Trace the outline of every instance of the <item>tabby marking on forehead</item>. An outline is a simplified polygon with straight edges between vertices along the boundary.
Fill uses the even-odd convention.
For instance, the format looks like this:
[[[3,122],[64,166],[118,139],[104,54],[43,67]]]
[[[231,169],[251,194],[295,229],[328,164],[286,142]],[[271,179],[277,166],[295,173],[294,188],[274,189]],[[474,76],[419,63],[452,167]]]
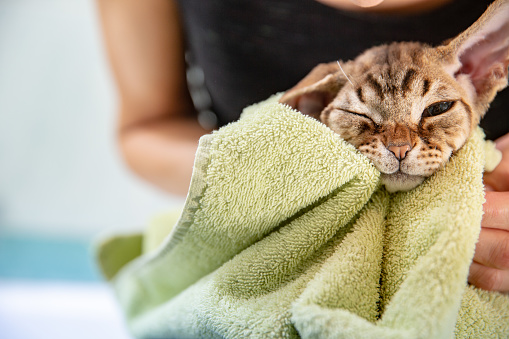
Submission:
[[[422,94],[423,96],[427,94],[430,88],[430,81],[426,79],[423,82],[423,89]]]
[[[357,96],[362,103],[365,103],[365,101],[363,97],[363,94],[362,87],[358,87],[356,92]]]
[[[367,82],[375,91],[375,92],[381,100],[383,100],[385,96],[385,94],[382,85],[374,78],[373,74],[369,74],[367,77]]]
[[[411,68],[409,69],[408,69],[401,85],[401,91],[404,97],[405,95],[406,97],[407,92],[409,92],[411,88],[410,87],[412,83],[412,81],[416,78],[416,74],[417,72],[415,69]]]

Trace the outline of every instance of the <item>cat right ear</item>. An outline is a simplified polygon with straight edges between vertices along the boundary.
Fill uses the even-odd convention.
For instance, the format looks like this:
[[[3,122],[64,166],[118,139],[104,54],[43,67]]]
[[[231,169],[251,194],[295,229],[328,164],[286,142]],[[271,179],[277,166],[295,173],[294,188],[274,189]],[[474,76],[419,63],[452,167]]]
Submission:
[[[286,104],[298,110],[304,114],[312,117],[318,119],[321,112],[334,98],[345,83],[345,79],[339,68],[337,61],[325,64],[319,64],[304,78],[295,86],[286,92],[278,102]]]
[[[494,98],[496,93],[507,86],[509,58],[509,0],[499,0],[494,2],[480,18],[471,26],[457,37],[451,40],[448,44],[437,49],[441,57],[446,59],[446,70],[460,82],[466,84],[470,91],[473,101],[480,107],[486,109]]]

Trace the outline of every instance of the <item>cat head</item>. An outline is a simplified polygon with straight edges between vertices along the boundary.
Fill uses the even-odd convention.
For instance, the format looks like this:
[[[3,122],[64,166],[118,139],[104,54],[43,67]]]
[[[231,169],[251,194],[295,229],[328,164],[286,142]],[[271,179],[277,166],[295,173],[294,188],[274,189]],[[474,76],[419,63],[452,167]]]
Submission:
[[[496,93],[507,86],[509,58],[509,0],[498,0],[468,29],[444,45],[434,48],[425,44],[404,42],[380,46],[369,49],[355,59],[344,63],[334,62],[319,65],[294,87],[285,93],[279,101],[321,121],[369,158],[382,174],[382,181],[389,191],[409,190],[415,187],[445,164],[453,153],[462,147],[487,110]]]

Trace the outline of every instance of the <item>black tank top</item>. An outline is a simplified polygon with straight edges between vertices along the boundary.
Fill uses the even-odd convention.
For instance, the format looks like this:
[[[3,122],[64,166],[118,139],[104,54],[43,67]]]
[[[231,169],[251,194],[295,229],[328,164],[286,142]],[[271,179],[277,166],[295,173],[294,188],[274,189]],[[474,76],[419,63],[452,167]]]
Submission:
[[[397,16],[348,12],[335,9],[312,0],[178,0],[186,34],[188,61],[191,66],[198,66],[203,70],[204,84],[211,98],[211,109],[217,116],[219,126],[237,119],[244,106],[260,101],[277,92],[283,91],[293,86],[318,63],[351,59],[369,47],[393,41],[418,41],[436,45],[455,36],[471,25],[485,10],[492,0],[456,0],[437,9],[416,15]],[[498,95],[482,124],[489,138],[494,138],[509,132],[509,90],[505,90]]]

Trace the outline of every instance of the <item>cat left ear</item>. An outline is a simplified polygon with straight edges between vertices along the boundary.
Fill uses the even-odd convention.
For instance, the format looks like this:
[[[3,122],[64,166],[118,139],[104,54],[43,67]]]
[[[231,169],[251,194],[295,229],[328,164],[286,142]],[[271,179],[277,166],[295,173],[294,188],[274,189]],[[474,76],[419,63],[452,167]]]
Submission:
[[[470,93],[475,103],[486,109],[494,98],[496,93],[507,86],[509,58],[509,0],[496,0],[475,23],[457,37],[453,39],[445,46],[437,48],[440,56],[446,59],[446,69],[452,75],[465,87],[470,89]]]
[[[321,112],[334,98],[344,84],[345,80],[336,62],[324,64],[319,64],[304,78],[295,86],[286,92],[278,102],[286,104],[298,110],[304,114],[318,119]]]

